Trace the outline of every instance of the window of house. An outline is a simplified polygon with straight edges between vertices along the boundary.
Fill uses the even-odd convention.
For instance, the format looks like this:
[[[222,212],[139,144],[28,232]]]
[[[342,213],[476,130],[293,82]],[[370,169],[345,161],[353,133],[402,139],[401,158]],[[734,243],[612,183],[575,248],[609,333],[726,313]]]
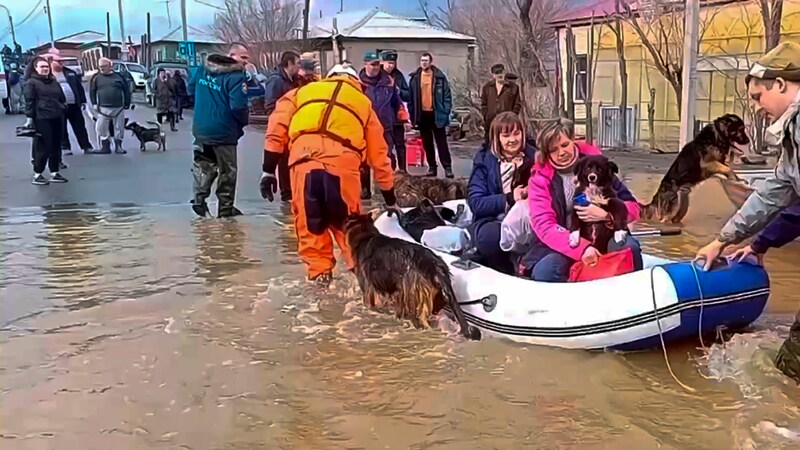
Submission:
[[[589,78],[588,73],[588,56],[584,54],[585,55],[576,55],[575,62],[574,85],[574,99],[577,101],[586,101],[588,97]]]

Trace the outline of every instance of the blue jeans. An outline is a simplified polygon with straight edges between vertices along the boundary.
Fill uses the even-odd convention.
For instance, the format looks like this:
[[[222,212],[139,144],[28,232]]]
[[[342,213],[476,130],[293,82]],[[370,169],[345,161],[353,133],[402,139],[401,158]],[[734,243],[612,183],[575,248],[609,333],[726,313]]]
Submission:
[[[556,251],[552,251],[539,260],[533,268],[531,279],[536,281],[551,282],[566,282],[569,278],[570,269],[575,262],[574,260]],[[634,270],[641,270],[643,267],[641,246],[638,241],[629,234],[625,242],[620,244],[613,240],[609,243],[608,250],[610,252],[621,250],[627,247],[631,248],[633,252],[634,262]]]
[[[501,223],[498,219],[483,224],[478,227],[476,232],[472,239],[480,258],[479,262],[493,269],[506,274],[513,274],[514,270],[510,255],[500,248],[500,239]]]

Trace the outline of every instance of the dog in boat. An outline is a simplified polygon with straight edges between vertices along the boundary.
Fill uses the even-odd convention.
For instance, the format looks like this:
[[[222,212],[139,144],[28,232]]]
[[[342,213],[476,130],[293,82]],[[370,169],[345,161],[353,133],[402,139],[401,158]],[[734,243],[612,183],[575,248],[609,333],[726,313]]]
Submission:
[[[464,205],[458,205],[456,212],[451,209],[443,206],[436,206],[428,199],[422,199],[420,205],[406,212],[396,211],[398,217],[398,221],[401,227],[418,242],[421,242],[424,231],[434,229],[440,226],[446,226],[447,222],[454,223],[465,213],[465,209]]]
[[[595,249],[602,254],[607,253],[609,244],[612,238],[619,243],[624,242],[628,234],[627,225],[628,212],[625,203],[617,197],[612,185],[615,177],[619,170],[617,165],[604,156],[600,155],[593,155],[585,157],[578,162],[574,170],[577,187],[575,192],[576,196],[585,195],[586,202],[599,206],[611,215],[611,222],[582,222],[574,210],[570,226],[569,245],[573,248],[578,246],[581,238],[588,240]]]
[[[134,121],[129,122],[127,117],[125,120],[125,129],[132,131],[132,135],[138,138],[140,145],[140,151],[146,151],[146,143],[153,142],[157,144],[158,146],[156,150],[166,151],[166,133],[163,132],[160,126],[157,122],[151,121],[146,122],[149,124],[155,125],[156,128],[147,128]]]
[[[467,194],[467,184],[468,180],[463,178],[455,179],[444,179],[415,176],[400,172],[395,173],[394,184],[397,200],[397,205],[404,208],[409,207],[416,207],[420,205],[425,198],[437,205],[440,205],[446,201],[466,198]]]
[[[397,317],[410,319],[417,328],[430,328],[429,318],[440,311],[446,306],[452,311],[461,329],[461,333],[468,339],[479,340],[481,335],[478,329],[469,325],[458,303],[452,286],[450,270],[445,262],[428,248],[403,240],[382,235],[375,226],[371,214],[358,214],[349,216],[344,222],[343,233],[356,265],[354,271],[363,294],[364,305],[374,309],[385,307],[394,311]]]
[[[689,206],[689,193],[694,186],[714,176],[721,176],[733,181],[739,180],[728,163],[738,151],[736,145],[747,145],[751,142],[747,135],[745,122],[736,114],[727,114],[716,119],[710,124],[705,126],[694,140],[684,146],[666,173],[650,203],[641,205],[641,218],[645,220],[656,220],[666,223],[680,223],[687,213]]]

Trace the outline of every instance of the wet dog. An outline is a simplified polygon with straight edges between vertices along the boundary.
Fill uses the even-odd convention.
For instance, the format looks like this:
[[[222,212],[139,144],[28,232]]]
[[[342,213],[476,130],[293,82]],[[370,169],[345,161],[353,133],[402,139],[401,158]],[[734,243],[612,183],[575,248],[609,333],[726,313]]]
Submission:
[[[162,130],[160,126],[157,122],[150,121],[146,122],[156,126],[156,128],[146,128],[134,121],[128,122],[127,117],[126,120],[125,129],[132,131],[132,135],[136,137],[140,143],[140,151],[146,151],[146,143],[150,142],[154,142],[158,145],[157,150],[166,151],[166,135]]]
[[[344,222],[343,232],[355,263],[355,273],[364,296],[363,301],[366,306],[372,308],[385,306],[394,311],[397,317],[410,319],[418,328],[430,328],[429,318],[446,307],[451,310],[460,326],[462,334],[469,339],[480,339],[480,331],[468,324],[455,296],[447,264],[430,249],[399,239],[382,235],[374,225],[372,215],[350,215]]]
[[[466,198],[467,194],[467,184],[468,180],[462,178],[458,179],[444,179],[415,176],[399,172],[395,174],[394,183],[394,187],[397,199],[397,205],[401,207],[414,207],[419,206],[424,199],[428,199],[436,205],[440,205],[446,201]]]
[[[421,242],[424,231],[447,225],[447,221],[454,224],[465,211],[464,205],[458,205],[457,211],[441,206],[436,206],[428,199],[423,199],[420,205],[406,212],[398,212],[398,220],[401,227],[418,242]]]
[[[585,157],[578,162],[574,170],[577,186],[576,197],[585,196],[584,205],[593,204],[600,207],[611,215],[611,220],[606,222],[582,222],[574,210],[570,226],[569,245],[573,248],[578,246],[581,238],[588,240],[595,249],[602,254],[607,253],[609,244],[612,238],[619,243],[624,242],[627,236],[627,208],[623,201],[618,198],[612,186],[614,178],[619,171],[617,165],[601,155],[594,155]]]
[[[733,114],[727,114],[716,119],[710,124],[705,126],[694,140],[686,144],[667,171],[650,203],[641,205],[641,218],[647,220],[656,220],[667,223],[680,223],[689,209],[689,193],[694,186],[714,176],[722,176],[733,181],[739,180],[734,171],[727,163],[737,151],[736,145],[747,145],[751,142],[747,135],[745,122],[738,116]]]

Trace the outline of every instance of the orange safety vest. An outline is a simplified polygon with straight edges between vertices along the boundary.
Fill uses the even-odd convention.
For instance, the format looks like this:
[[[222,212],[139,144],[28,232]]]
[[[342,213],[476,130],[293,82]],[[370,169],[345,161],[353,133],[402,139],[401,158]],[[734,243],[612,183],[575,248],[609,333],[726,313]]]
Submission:
[[[333,78],[314,82],[298,89],[296,93],[296,110],[289,124],[288,134],[291,145],[302,135],[315,134],[322,135],[340,143],[345,147],[360,153],[364,152],[366,148],[365,128],[371,112],[371,100],[356,87],[344,80]]]

